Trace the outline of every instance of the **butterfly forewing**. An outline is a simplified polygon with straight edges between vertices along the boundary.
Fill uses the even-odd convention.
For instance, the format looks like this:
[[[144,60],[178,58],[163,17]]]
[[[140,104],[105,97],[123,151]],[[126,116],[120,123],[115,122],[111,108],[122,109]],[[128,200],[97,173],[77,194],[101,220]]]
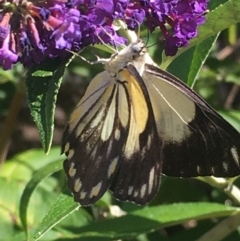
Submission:
[[[124,143],[128,131],[129,115],[128,105],[126,104],[124,121],[120,121],[118,111],[120,92],[124,100],[124,91],[118,90],[122,88],[108,78],[110,77],[99,74],[90,84],[86,93],[71,116],[70,120],[65,132],[63,140],[63,149],[66,153],[68,157],[64,164],[64,168],[68,176],[68,185],[73,194],[76,201],[83,205],[89,205],[95,202],[106,192],[117,169],[120,163],[122,147]],[[107,78],[106,84],[95,88],[94,87],[99,78]]]
[[[144,79],[148,79],[148,88],[151,93],[151,100],[152,102],[159,135],[163,142],[163,173],[170,176],[186,177],[203,176],[232,177],[240,174],[240,137],[238,132],[204,101],[193,91],[182,82],[175,77],[151,65],[146,65],[146,70],[144,74]]]
[[[64,168],[68,175],[68,184],[74,195],[75,200],[79,202],[83,205],[88,205],[93,203],[101,197],[110,185],[110,189],[115,197],[121,200],[127,200],[142,204],[149,202],[156,194],[159,188],[161,168],[161,150],[152,108],[145,84],[138,73],[134,65],[119,72],[114,83],[111,80],[105,81],[95,89],[94,85],[104,77],[110,79],[110,76],[98,76],[91,82],[86,93],[71,116],[64,138],[64,148],[69,158],[64,162]]]

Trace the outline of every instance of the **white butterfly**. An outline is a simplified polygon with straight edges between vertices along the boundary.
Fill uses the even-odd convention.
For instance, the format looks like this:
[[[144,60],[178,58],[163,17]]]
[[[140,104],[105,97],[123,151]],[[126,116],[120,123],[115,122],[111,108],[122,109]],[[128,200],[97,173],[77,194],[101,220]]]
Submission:
[[[97,75],[90,83],[85,94],[73,112],[63,136],[62,150],[66,153],[67,159],[63,164],[68,177],[68,185],[74,196],[74,199],[82,205],[89,205],[94,203],[105,193],[108,188],[113,192],[113,196],[121,200],[126,200],[141,204],[148,203],[158,192],[161,172],[169,176],[182,177],[208,176],[213,175],[219,177],[232,177],[240,174],[240,164],[239,160],[240,146],[240,134],[192,90],[181,81],[170,74],[158,68],[152,61],[147,52],[147,48],[142,41],[138,40],[116,54],[112,55],[108,61],[104,61],[105,71]]]

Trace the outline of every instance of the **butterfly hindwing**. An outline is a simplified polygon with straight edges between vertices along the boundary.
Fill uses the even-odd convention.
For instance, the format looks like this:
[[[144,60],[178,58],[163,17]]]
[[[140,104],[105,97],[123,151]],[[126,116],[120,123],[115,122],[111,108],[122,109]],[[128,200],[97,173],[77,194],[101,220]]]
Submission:
[[[240,137],[238,132],[192,90],[177,78],[164,71],[151,65],[146,65],[146,70],[144,74],[144,78],[149,80],[148,89],[151,93],[152,101],[155,111],[155,117],[159,135],[163,141],[163,173],[169,176],[187,177],[202,176],[233,177],[240,174],[240,161],[239,157],[240,149]]]
[[[128,89],[131,106],[130,126],[126,143],[123,149],[122,161],[110,187],[115,197],[121,200],[128,200],[140,204],[144,204],[150,201],[156,194],[159,188],[162,163],[161,162],[161,143],[158,137],[156,126],[149,96],[146,87],[142,78],[138,73],[136,69],[133,65],[129,64],[127,68],[123,69],[118,75],[122,82],[124,82]]]

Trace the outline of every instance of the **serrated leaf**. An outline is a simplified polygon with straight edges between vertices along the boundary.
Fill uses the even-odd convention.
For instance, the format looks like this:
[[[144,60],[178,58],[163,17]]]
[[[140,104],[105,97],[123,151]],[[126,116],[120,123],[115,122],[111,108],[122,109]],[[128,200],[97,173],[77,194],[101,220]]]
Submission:
[[[27,91],[29,102],[30,110],[34,120],[38,128],[40,135],[42,144],[45,152],[48,153],[52,142],[54,125],[54,118],[56,103],[57,96],[65,69],[69,63],[70,57],[65,60],[61,60],[60,58],[52,60],[47,60],[43,63],[38,65],[33,65],[28,72],[26,80]]]

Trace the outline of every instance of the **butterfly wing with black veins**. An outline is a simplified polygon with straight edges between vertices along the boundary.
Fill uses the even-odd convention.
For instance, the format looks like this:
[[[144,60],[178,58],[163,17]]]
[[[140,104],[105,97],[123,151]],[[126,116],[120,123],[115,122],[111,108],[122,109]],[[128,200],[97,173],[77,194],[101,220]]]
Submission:
[[[132,51],[129,57],[120,52],[118,56],[113,56],[109,65],[116,60],[117,66],[107,66],[108,71],[99,74],[92,80],[84,96],[73,112],[63,137],[63,151],[67,154],[67,159],[64,163],[64,168],[68,176],[68,185],[74,196],[75,201],[78,201],[82,205],[89,205],[97,201],[106,191],[110,187],[115,197],[121,200],[126,200],[142,204],[149,202],[156,194],[159,188],[161,168],[161,146],[157,131],[149,96],[145,85],[136,68],[131,64],[127,65],[126,59],[132,59]],[[118,66],[118,63],[123,64],[123,66]]]
[[[212,175],[226,177],[232,177],[240,174],[240,134],[214,110],[193,91],[177,78],[155,66],[149,57],[142,40],[128,46],[117,54],[112,55],[109,61],[105,63],[105,71],[99,74],[91,81],[85,94],[73,112],[63,136],[62,150],[66,153],[67,159],[63,164],[68,177],[68,185],[74,196],[75,201],[83,205],[90,205],[97,201],[109,188],[117,199],[130,201],[140,204],[144,204],[150,201],[157,193],[159,187],[161,171],[168,176],[189,177]]]
[[[163,143],[163,173],[169,176],[184,177],[209,176],[224,177],[232,177],[240,174],[240,134],[213,109],[192,90],[181,81],[170,74],[154,66],[146,64],[143,79],[146,80],[148,91],[150,95],[158,130],[159,135]]]
[[[95,202],[105,193],[109,186],[114,173],[120,164],[119,155],[122,151],[122,147],[127,136],[128,129],[127,122],[122,125],[119,121],[119,116],[116,108],[119,103],[119,90],[116,84],[111,79],[107,72],[103,72],[96,76],[91,82],[85,94],[71,115],[70,120],[63,136],[63,151],[67,154],[67,159],[64,163],[64,168],[68,177],[68,185],[74,196],[75,201],[80,202],[81,205],[89,205]],[[128,110],[129,106],[125,106]]]
[[[146,87],[136,68],[131,63],[128,66],[120,71],[117,77],[119,83],[123,83],[129,96],[127,100],[122,99],[123,102],[129,101],[130,105],[130,112],[129,114],[130,120],[127,139],[122,152],[122,160],[110,187],[115,197],[121,200],[126,200],[134,202],[138,204],[145,204],[151,200],[156,194],[159,188],[162,163],[161,162],[161,142],[158,136],[156,125],[150,100]],[[123,110],[119,116],[123,116]]]

